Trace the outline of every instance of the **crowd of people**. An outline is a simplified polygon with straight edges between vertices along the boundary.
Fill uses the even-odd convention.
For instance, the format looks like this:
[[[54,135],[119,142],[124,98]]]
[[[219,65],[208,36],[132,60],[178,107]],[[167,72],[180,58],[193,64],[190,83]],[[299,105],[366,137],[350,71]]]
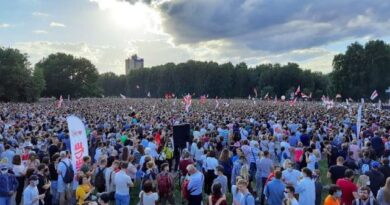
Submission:
[[[191,205],[253,205],[257,204],[280,205],[390,205],[390,120],[389,112],[369,103],[364,104],[360,130],[357,126],[357,104],[337,104],[330,108],[318,102],[296,102],[293,106],[287,102],[241,100],[220,100],[220,106],[216,107],[214,101],[194,101],[188,113],[184,109],[184,105],[175,100],[147,99],[84,99],[66,102],[58,109],[54,103],[44,102],[31,104],[15,103],[0,103],[0,205],[77,204],[111,204],[126,205],[133,204],[146,205],[187,203]],[[73,170],[71,159],[71,145],[66,118],[70,115],[75,115],[83,121],[88,139],[88,156],[84,156],[80,170]],[[173,127],[187,122],[191,127],[191,140],[183,150],[176,147],[173,138]]]

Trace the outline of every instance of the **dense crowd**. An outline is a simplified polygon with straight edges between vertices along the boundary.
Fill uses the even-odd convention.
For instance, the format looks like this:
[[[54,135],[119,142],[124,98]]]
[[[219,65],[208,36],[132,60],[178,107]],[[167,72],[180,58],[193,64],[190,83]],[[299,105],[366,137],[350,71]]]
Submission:
[[[14,103],[0,103],[0,151],[1,157],[0,170],[0,204],[32,205],[45,204],[61,205],[74,204],[110,204],[127,205],[136,203],[140,205],[171,204],[186,202],[190,205],[253,205],[257,204],[280,205],[360,205],[390,205],[390,120],[389,111],[381,110],[374,104],[367,103],[363,105],[362,125],[359,134],[356,123],[358,104],[337,104],[330,108],[316,102],[296,102],[293,106],[287,102],[241,100],[221,100],[218,108],[211,99],[206,102],[194,101],[188,112],[184,111],[184,106],[180,101],[155,99],[83,99],[76,101],[65,101],[60,109],[48,101],[32,104]],[[84,122],[87,135],[89,156],[83,156],[83,164],[79,170],[72,170],[69,129],[65,118],[74,114]],[[173,139],[173,125],[190,124],[192,140],[185,149],[176,148]],[[137,191],[137,197],[129,197],[133,191]]]

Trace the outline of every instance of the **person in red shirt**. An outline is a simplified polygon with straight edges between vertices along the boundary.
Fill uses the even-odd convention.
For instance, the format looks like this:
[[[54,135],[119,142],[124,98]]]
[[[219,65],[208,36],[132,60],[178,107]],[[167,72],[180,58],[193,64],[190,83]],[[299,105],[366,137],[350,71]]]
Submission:
[[[188,171],[187,170],[187,166],[194,163],[194,162],[190,157],[190,153],[186,151],[185,151],[183,155],[183,159],[180,160],[179,165],[179,169],[181,172],[181,174],[183,177],[187,175]]]
[[[353,183],[354,174],[353,170],[349,169],[348,168],[345,172],[345,178],[338,179],[336,183],[341,189],[342,193],[341,200],[341,204],[346,205],[352,205],[353,200],[359,198],[357,193],[357,189],[358,189],[357,185]]]

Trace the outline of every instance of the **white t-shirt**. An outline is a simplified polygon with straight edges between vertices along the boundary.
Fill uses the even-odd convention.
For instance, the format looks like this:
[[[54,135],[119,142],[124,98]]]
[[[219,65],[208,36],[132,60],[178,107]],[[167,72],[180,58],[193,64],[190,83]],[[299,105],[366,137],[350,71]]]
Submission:
[[[13,171],[16,177],[18,177],[24,175],[25,175],[26,169],[26,167],[22,164],[20,165],[13,165],[12,171]]]
[[[143,191],[141,191],[139,195],[140,201],[142,198],[142,205],[155,205],[155,204],[159,197],[157,193],[153,193],[147,194]]]
[[[317,159],[314,154],[310,154],[309,157],[309,161],[311,162],[307,163],[307,169],[308,167],[311,171],[315,171],[315,165],[317,161]]]
[[[215,170],[216,168],[219,164],[217,159],[213,157],[207,157],[205,161],[205,168],[207,171],[210,170]]]

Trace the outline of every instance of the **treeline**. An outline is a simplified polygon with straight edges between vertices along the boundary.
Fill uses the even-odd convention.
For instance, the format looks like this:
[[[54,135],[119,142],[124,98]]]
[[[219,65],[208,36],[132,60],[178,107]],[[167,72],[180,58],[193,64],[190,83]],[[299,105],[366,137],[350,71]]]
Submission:
[[[349,45],[346,52],[335,56],[333,62],[333,71],[328,74],[301,69],[297,63],[289,63],[285,65],[275,64],[264,64],[249,68],[244,62],[234,65],[230,63],[220,64],[213,62],[190,61],[178,64],[169,63],[154,67],[131,71],[128,76],[111,73],[99,74],[96,68],[88,59],[75,57],[71,55],[62,53],[51,54],[32,67],[27,58],[27,54],[22,54],[19,50],[10,48],[0,48],[0,101],[34,101],[41,97],[58,97],[62,95],[65,99],[68,95],[72,98],[86,97],[117,96],[123,94],[129,97],[146,97],[149,92],[152,97],[163,97],[168,93],[173,93],[179,97],[188,93],[195,94],[194,98],[203,95],[208,95],[210,99],[215,97],[226,98],[244,98],[255,95],[254,89],[256,89],[259,97],[263,97],[268,93],[270,98],[283,95],[289,96],[300,85],[301,91],[307,95],[311,93],[313,98],[318,99],[323,95],[333,97],[337,94],[341,94],[343,98],[349,98],[358,99],[362,97],[368,98],[373,90],[377,90],[381,99],[386,98],[385,91],[390,84],[390,45],[380,40],[367,42],[364,46],[358,43]]]

